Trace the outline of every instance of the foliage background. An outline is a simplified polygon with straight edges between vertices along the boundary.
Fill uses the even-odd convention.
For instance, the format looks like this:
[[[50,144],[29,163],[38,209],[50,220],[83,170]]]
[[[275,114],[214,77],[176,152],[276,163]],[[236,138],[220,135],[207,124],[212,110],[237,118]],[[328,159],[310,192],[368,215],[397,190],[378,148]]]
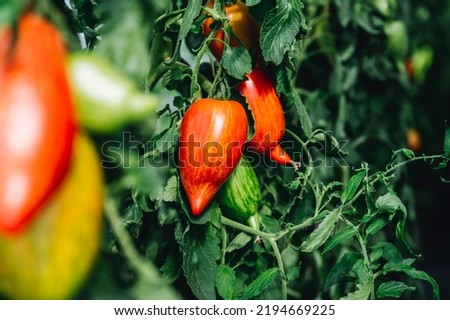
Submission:
[[[409,127],[417,127],[422,137],[422,152],[427,155],[441,154],[445,129],[445,119],[450,120],[450,20],[450,5],[448,1],[427,0],[391,1],[397,4],[392,16],[387,18],[375,12],[367,0],[305,1],[306,23],[313,28],[300,37],[305,47],[298,46],[299,77],[296,84],[314,128],[333,131],[337,137],[363,142],[350,150],[349,163],[357,168],[363,160],[371,165],[371,170],[383,170],[390,159],[393,150],[406,147],[405,133]],[[110,298],[161,298],[172,295],[171,289],[160,289],[160,268],[167,278],[173,275],[173,287],[185,298],[195,298],[194,294],[184,278],[175,273],[182,273],[180,257],[175,254],[171,265],[167,264],[167,255],[179,250],[173,234],[183,247],[195,243],[195,238],[183,243],[179,240],[181,228],[189,224],[184,213],[183,203],[175,200],[176,183],[172,180],[149,184],[158,179],[151,170],[137,173],[131,170],[107,170],[107,180],[113,201],[107,202],[106,209],[121,217],[120,221],[108,219],[103,249],[93,273],[77,297],[83,299]],[[80,50],[80,43],[75,34],[83,31],[87,47],[106,57],[142,85],[144,91],[157,80],[152,77],[153,72],[169,71],[160,66],[161,58],[173,51],[174,47],[162,42],[152,50],[150,44],[155,31],[176,40],[181,14],[161,22],[156,20],[167,8],[169,1],[70,0],[72,11],[59,1],[44,0],[37,3],[37,9],[57,24],[65,36],[72,50]],[[433,276],[440,286],[442,299],[450,299],[450,278],[447,271],[450,267],[450,238],[448,234],[448,206],[449,184],[444,184],[440,178],[450,179],[449,174],[430,169],[430,165],[419,160],[403,168],[399,180],[394,181],[396,190],[408,209],[407,238],[422,255],[415,266]],[[427,44],[433,48],[434,59],[423,83],[408,85],[406,73],[397,70],[396,59],[386,53],[386,41],[382,31],[383,26],[389,19],[402,19],[406,24],[409,36],[408,55],[417,47]],[[188,77],[182,72],[166,72],[156,87],[164,101],[181,109],[186,106],[190,94]],[[170,141],[168,146],[156,146],[169,154],[176,138],[174,122],[162,114],[155,133],[146,131],[144,123],[131,127],[133,139],[144,140]],[[305,257],[299,278],[308,273],[298,285],[306,288],[309,283],[317,284],[316,277],[324,279],[337,259],[335,255],[328,256],[315,266],[317,255]],[[419,289],[408,298],[433,298],[431,287],[427,283],[415,282]],[[249,276],[253,279],[267,267],[266,254],[255,249],[248,254],[258,256],[258,272]],[[198,32],[199,22],[195,20],[186,42],[188,46],[194,46],[200,38]],[[331,297],[327,293],[319,294],[320,289],[313,286],[311,290],[299,293],[301,298]],[[298,127],[299,119],[291,108],[287,113],[287,128],[293,130]],[[332,179],[340,180],[342,174],[332,171],[323,173],[323,180]],[[345,55],[349,47],[351,59],[336,67],[336,57]],[[94,136],[99,148],[106,139],[119,138]],[[121,176],[133,177],[133,182],[122,186]],[[172,1],[173,6],[185,8],[188,1]],[[218,244],[213,237],[207,242],[212,252]],[[270,173],[289,177],[292,173],[279,170]],[[314,19],[327,10],[323,8],[330,8],[324,19]],[[268,8],[275,6],[275,1],[266,1]],[[173,103],[173,91],[166,88],[179,90]],[[268,175],[266,171],[259,169],[260,176]],[[338,87],[347,81],[348,89]],[[173,168],[164,174],[171,176],[174,172]],[[174,227],[171,221],[183,221]],[[344,286],[341,290],[348,292],[353,290]],[[282,183],[277,183],[274,188],[281,188]],[[131,164],[137,160],[130,155]],[[309,262],[313,267],[303,269]],[[163,191],[163,200],[157,198]],[[156,214],[147,214],[142,208]],[[255,9],[254,15],[263,14]],[[286,201],[282,206],[292,205]],[[264,298],[273,298],[269,293]],[[280,189],[275,194],[285,192]]]
[[[435,58],[427,76],[427,80],[417,93],[417,97],[414,102],[415,113],[418,120],[418,126],[425,142],[423,152],[432,153],[440,149],[439,140],[443,133],[439,129],[439,123],[450,118],[450,62],[448,58],[450,54],[450,32],[446,26],[450,21],[450,2],[431,1],[416,1],[412,4],[416,6],[425,5],[430,11],[430,19],[422,22],[415,27],[418,37],[425,39],[434,48]],[[421,263],[423,269],[434,275],[441,285],[442,299],[450,299],[450,278],[447,271],[450,267],[450,254],[446,254],[450,246],[450,238],[447,234],[449,219],[446,199],[450,193],[450,185],[441,183],[436,172],[429,171],[425,164],[417,163],[410,167],[410,180],[413,186],[419,227],[420,241],[422,249],[423,259]],[[417,20],[411,19],[412,25]]]
[[[306,35],[304,47],[298,47],[301,58],[297,85],[308,93],[301,94],[314,127],[330,130],[339,138],[348,138],[352,141],[363,138],[364,143],[356,149],[350,149],[350,164],[357,167],[362,160],[368,162],[373,170],[382,170],[391,157],[391,151],[406,146],[405,134],[408,127],[416,127],[422,135],[423,147],[421,151],[426,154],[437,154],[441,153],[445,126],[444,120],[449,118],[450,72],[446,57],[450,54],[450,34],[447,27],[450,20],[450,4],[434,1],[399,1],[387,18],[375,14],[368,8],[367,1],[304,1],[306,18],[312,29]],[[424,255],[418,259],[418,265],[433,276],[440,285],[443,298],[449,297],[449,277],[445,274],[450,262],[447,252],[450,244],[446,234],[445,197],[450,188],[439,180],[443,173],[431,170],[429,165],[423,162],[417,162],[402,170],[401,179],[395,182],[396,188],[409,210],[408,229],[409,241]],[[119,11],[120,3],[112,1],[108,5],[98,6],[102,9],[100,17],[107,15],[106,34],[95,50],[108,57],[132,76],[139,80],[144,74],[139,62],[148,57],[148,50],[142,42],[145,37],[151,37],[152,28],[167,28],[166,33],[174,40],[179,30],[168,22],[164,24],[152,24],[158,14],[152,1],[139,3],[149,15],[140,15],[130,7],[123,6]],[[405,57],[411,55],[416,48],[423,45],[432,46],[434,53],[434,60],[424,82],[409,86],[405,81],[405,73],[397,70],[396,61],[386,50],[386,42],[382,32],[383,24],[392,19],[401,19],[406,23],[409,39]],[[174,232],[169,228],[153,228],[154,219],[125,207],[121,208],[125,225],[133,237],[138,250],[145,258],[153,261],[157,267],[167,268],[163,263],[168,250],[175,250],[171,244],[158,245],[158,240],[168,232]],[[120,261],[125,257],[112,254],[106,247],[92,281],[100,283],[100,289],[93,290],[94,284],[90,281],[81,297],[105,297],[124,296],[120,289],[124,283],[132,284],[135,273],[126,267],[111,267],[111,261]],[[178,89],[182,97],[188,97],[186,77],[170,71],[162,78],[162,84],[171,89]],[[195,297],[181,276],[173,285],[185,298]],[[430,286],[419,283],[419,292],[411,297],[432,298]],[[349,61],[343,61],[340,69],[336,67],[334,57],[347,54],[348,46],[354,50]],[[131,297],[147,296],[140,291],[144,287],[150,291],[144,280],[131,288]],[[200,38],[195,33],[199,25],[195,21],[187,40],[188,46],[195,45]],[[299,120],[290,109],[287,114],[288,128],[295,130]],[[322,25],[312,23],[327,7],[331,8]],[[368,67],[356,77],[353,72],[365,64],[374,62],[374,69]],[[164,139],[173,139],[174,131],[162,131]],[[312,298],[317,297],[313,289],[300,296]],[[176,98],[174,102],[179,107],[185,104],[187,100]],[[134,40],[125,38],[135,30],[139,30]],[[350,89],[342,91],[339,86],[345,81]],[[123,193],[124,203],[130,203],[127,194]],[[170,214],[172,208],[162,208],[158,209]],[[339,173],[327,172],[324,177],[334,174],[339,178]],[[144,183],[138,194],[149,186]],[[340,107],[340,99],[345,99],[344,106]],[[168,124],[163,121],[159,124],[163,128]],[[122,285],[117,275],[124,277]],[[148,232],[141,231],[150,227],[150,237]],[[308,258],[303,263],[311,263],[312,259]],[[332,263],[333,259],[326,260],[322,263]],[[181,8],[185,5],[181,2],[176,2]],[[130,47],[133,51],[133,55],[127,53]],[[144,207],[153,205],[144,201]],[[214,251],[213,237],[210,249]],[[358,5],[362,13],[358,17]],[[106,286],[113,286],[112,290],[107,290]],[[255,9],[254,15],[262,14]],[[145,130],[142,135],[144,141],[146,136]],[[189,267],[183,264],[186,273]],[[331,99],[326,98],[331,91]],[[138,61],[133,63],[132,56]]]

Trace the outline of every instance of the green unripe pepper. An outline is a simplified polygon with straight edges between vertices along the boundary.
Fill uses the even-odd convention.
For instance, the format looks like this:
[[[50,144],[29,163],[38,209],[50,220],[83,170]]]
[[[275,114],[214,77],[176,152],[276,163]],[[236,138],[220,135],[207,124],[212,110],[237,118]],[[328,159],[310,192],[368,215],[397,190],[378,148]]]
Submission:
[[[414,77],[416,81],[420,83],[424,81],[427,71],[431,67],[433,60],[434,53],[432,48],[428,46],[424,46],[415,50],[411,58],[412,67],[414,72]]]
[[[387,49],[390,54],[399,61],[403,61],[407,53],[409,44],[408,37],[408,33],[406,25],[403,20],[394,20],[384,25],[384,31],[387,38]]]
[[[153,119],[156,123],[156,110],[159,104],[159,100],[154,94],[144,93],[139,91],[136,84],[132,80],[122,73],[104,58],[93,53],[74,53],[68,57],[68,73],[75,99],[75,103],[79,119],[83,126],[92,131],[98,133],[109,133],[121,129],[127,124],[141,120]]]
[[[255,229],[259,230],[259,223],[258,208],[261,201],[261,196],[259,183],[256,175],[248,160],[243,156],[240,161],[240,162],[231,175],[218,192],[217,200],[225,216],[240,222],[244,222]]]

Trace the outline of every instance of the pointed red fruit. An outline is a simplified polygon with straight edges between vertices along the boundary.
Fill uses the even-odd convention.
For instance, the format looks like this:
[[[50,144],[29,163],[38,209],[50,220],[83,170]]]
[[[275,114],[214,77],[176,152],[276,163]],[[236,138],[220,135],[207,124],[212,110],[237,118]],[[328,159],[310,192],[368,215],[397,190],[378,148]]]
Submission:
[[[254,69],[251,73],[246,75],[247,80],[241,83],[237,88],[241,94],[245,97],[253,115],[255,126],[255,133],[252,139],[248,142],[249,147],[262,154],[266,154],[273,160],[280,164],[284,165],[293,163],[289,156],[284,150],[279,147],[279,143],[285,132],[285,119],[281,103],[274,86],[268,76],[261,69]]]
[[[193,215],[200,215],[204,210],[240,161],[247,136],[248,122],[245,110],[237,101],[224,101],[212,99],[199,99],[191,105],[182,120],[180,131],[179,158],[179,166],[181,181],[187,196]]]

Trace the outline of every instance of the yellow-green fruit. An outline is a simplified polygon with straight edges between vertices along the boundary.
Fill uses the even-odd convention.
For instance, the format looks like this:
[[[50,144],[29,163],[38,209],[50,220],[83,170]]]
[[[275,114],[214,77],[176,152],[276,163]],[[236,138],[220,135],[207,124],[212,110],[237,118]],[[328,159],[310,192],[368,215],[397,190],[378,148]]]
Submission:
[[[94,263],[100,247],[102,221],[103,177],[96,151],[93,145],[86,137],[79,135],[75,139],[74,154],[70,169],[61,185],[26,228],[22,231],[12,236],[0,235],[0,293],[11,299],[66,299],[73,296],[86,279]]]

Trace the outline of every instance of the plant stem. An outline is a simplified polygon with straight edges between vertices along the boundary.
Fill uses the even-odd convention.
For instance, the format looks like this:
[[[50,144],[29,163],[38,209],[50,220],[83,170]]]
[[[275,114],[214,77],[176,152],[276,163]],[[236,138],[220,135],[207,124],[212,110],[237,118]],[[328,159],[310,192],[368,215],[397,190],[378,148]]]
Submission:
[[[355,230],[359,245],[360,245],[364,260],[365,263],[367,268],[370,272],[372,280],[371,293],[371,300],[374,300],[375,298],[374,284],[373,279],[374,281],[374,275],[372,269],[370,268],[371,264],[370,258],[369,258],[367,250],[366,244],[361,234],[356,226],[344,217],[341,214],[341,219],[349,226],[350,226]]]
[[[287,300],[287,280],[285,272],[284,266],[280,252],[277,244],[277,240],[281,238],[285,233],[275,234],[263,232],[249,227],[234,221],[222,216],[221,218],[222,224],[238,229],[242,231],[247,232],[265,239],[268,240],[274,252],[275,257],[277,261],[278,267],[281,273],[282,287],[282,295],[283,299]],[[288,232],[291,230],[287,230],[287,234]]]
[[[209,91],[208,98],[219,98],[226,99],[226,96],[222,97],[223,96],[218,96],[217,89],[216,89],[221,80],[222,75],[223,71],[223,67],[220,63],[217,71],[215,74],[213,82]]]
[[[152,91],[158,82],[165,73],[171,70],[176,69],[184,71],[189,74],[193,74],[191,67],[183,62],[178,61],[173,64],[169,65],[161,64],[157,67],[150,77],[148,78],[146,87],[147,87],[149,91]],[[207,92],[209,92],[212,86],[211,82],[202,74],[197,74],[197,81],[199,81],[200,87]]]
[[[283,299],[287,299],[287,281],[281,255],[277,243],[278,240],[287,235],[311,226],[316,222],[315,217],[311,217],[299,224],[287,227],[287,228],[277,233],[269,233],[257,230],[222,216],[221,218],[222,224],[234,228],[268,240],[273,249],[282,278]],[[372,275],[372,279],[374,279],[374,275],[370,267],[371,263],[364,240],[356,226],[341,215],[344,208],[349,206],[363,194],[364,189],[360,189],[351,200],[341,205],[339,214],[344,222],[353,228],[357,233],[357,238],[360,245],[366,266]],[[426,156],[409,159],[392,167],[384,172],[386,174],[397,169],[398,167],[417,160],[431,160],[443,158],[442,154],[434,156]],[[375,182],[380,178],[376,175],[372,175],[368,178]],[[375,298],[374,286],[372,280],[371,299]],[[300,140],[303,145],[305,144]]]
[[[404,161],[394,166],[383,172],[385,176],[386,175],[394,171],[400,167],[409,163],[420,160],[426,161],[438,159],[442,159],[444,155],[435,155],[433,156],[427,156],[417,157],[410,159]],[[354,196],[352,199],[345,203],[344,207],[348,207],[349,206],[359,198],[364,191],[362,187]],[[367,178],[373,183],[378,182],[380,179],[376,172]]]
[[[223,225],[221,229],[222,241],[222,246],[221,250],[222,252],[221,259],[221,263],[222,265],[225,264],[225,259],[227,248],[227,242],[228,238],[225,227]]]
[[[202,45],[197,53],[193,70],[192,71],[191,85],[190,90],[191,98],[194,101],[201,97],[201,92],[199,95],[198,85],[199,87],[198,81],[200,65],[202,60],[203,55],[205,54],[208,49],[208,45],[209,43],[213,38],[217,32],[219,28],[218,26],[215,26],[211,33],[210,33],[206,39],[202,44]]]
[[[303,141],[300,137],[292,131],[291,130],[286,128],[285,131],[287,133],[291,135],[296,141],[302,145],[303,149],[307,155],[308,159],[308,167],[312,166],[311,165],[311,162],[312,156],[307,147],[307,143]]]
[[[309,96],[312,95],[313,92],[309,90],[302,88],[296,88],[297,93],[301,95]]]
[[[222,224],[251,234],[266,239],[270,240],[270,239],[274,238],[275,234],[263,232],[264,231],[257,230],[237,222],[229,219],[223,216],[222,215],[221,220]]]
[[[298,300],[302,298],[302,297],[300,293],[290,288],[287,288],[287,294]]]
[[[279,268],[281,273],[282,289],[282,298],[283,300],[287,300],[287,278],[285,272],[284,266],[279,248],[275,239],[269,239],[269,242],[272,247],[273,250],[277,261],[278,267]]]
[[[278,240],[284,236],[290,233],[294,233],[301,230],[311,226],[314,224],[314,217],[310,217],[312,218],[309,218],[302,223],[298,224],[294,226],[281,231],[275,236],[275,240]]]
[[[384,172],[385,175],[390,173],[400,167],[409,163],[411,163],[419,160],[428,161],[438,159],[443,159],[444,157],[444,155],[434,155],[430,156],[423,156],[415,157],[410,159],[404,160],[406,161],[401,162],[385,171]],[[380,179],[375,179],[375,181],[379,180]]]
[[[341,166],[342,177],[341,181],[343,185],[344,186],[348,183],[350,175],[350,171],[348,166]]]

